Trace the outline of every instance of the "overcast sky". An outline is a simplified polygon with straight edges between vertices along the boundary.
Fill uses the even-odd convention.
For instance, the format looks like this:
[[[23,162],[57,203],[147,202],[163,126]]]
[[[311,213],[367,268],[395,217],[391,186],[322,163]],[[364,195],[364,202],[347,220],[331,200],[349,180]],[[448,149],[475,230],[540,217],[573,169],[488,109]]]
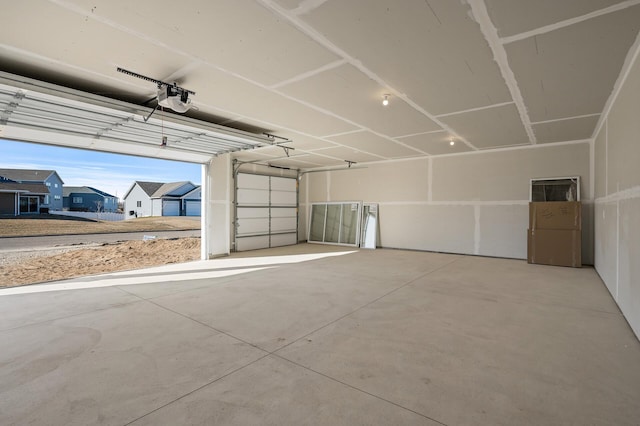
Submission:
[[[135,180],[160,182],[190,181],[197,185],[201,182],[201,166],[196,164],[154,159],[51,146],[9,141],[0,139],[0,168],[55,170],[67,186],[90,186],[123,199],[126,192]]]

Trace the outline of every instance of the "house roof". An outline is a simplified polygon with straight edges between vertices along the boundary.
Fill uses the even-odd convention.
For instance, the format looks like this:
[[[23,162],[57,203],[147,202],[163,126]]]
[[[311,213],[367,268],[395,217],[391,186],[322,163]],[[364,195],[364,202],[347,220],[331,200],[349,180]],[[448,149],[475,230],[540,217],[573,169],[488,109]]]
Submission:
[[[103,191],[97,189],[92,187],[84,186],[63,186],[63,197],[67,197],[74,193],[81,194],[81,193],[88,194],[98,194],[104,197],[109,197],[116,198],[116,197]]]
[[[49,190],[44,184],[30,183],[4,182],[0,182],[0,192],[16,192],[36,194],[49,194]]]
[[[61,181],[60,177],[55,170],[47,170],[25,169],[0,169],[0,177],[14,181],[21,182],[21,181],[38,182],[43,182],[53,174],[56,174]]]
[[[135,185],[137,183],[146,194],[151,197],[157,190],[165,184],[161,182],[149,182],[137,181],[133,184]]]
[[[152,196],[152,198],[160,198],[165,196],[169,196],[180,197],[190,191],[194,186],[191,182],[187,181],[182,181],[178,182],[174,182],[166,183],[156,190]],[[178,190],[185,185],[189,185],[188,187],[183,189],[179,191]]]
[[[186,197],[200,190],[201,189],[201,185],[197,185],[197,186],[184,194],[180,197]]]
[[[183,181],[166,183],[158,182],[151,182],[135,181],[124,197],[126,199],[133,188],[137,185],[151,198],[161,198],[167,196],[176,197],[180,197],[193,190],[194,184],[189,181]],[[171,193],[186,185],[189,186],[180,192]]]

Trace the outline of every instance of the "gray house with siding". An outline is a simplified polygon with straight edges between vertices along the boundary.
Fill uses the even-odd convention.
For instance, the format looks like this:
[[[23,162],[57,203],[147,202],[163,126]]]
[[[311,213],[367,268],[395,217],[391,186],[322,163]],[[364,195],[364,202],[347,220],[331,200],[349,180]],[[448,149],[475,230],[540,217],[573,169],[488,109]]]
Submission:
[[[36,192],[29,190],[17,193],[19,209],[20,214],[37,213],[48,210],[62,210],[63,206],[63,182],[57,172],[52,170],[12,169],[0,169],[0,183],[7,183],[44,185],[46,188],[46,192],[39,188],[32,187]]]
[[[92,187],[84,186],[63,186],[63,205],[64,209],[72,211],[99,212],[115,212],[118,208],[118,198],[105,192]]]
[[[40,211],[40,206],[44,201],[45,197],[49,196],[49,190],[44,184],[22,183],[0,181],[0,216],[18,216],[22,214],[37,213]]]
[[[169,183],[136,181],[127,192],[124,197],[125,213],[125,217],[129,219],[131,218],[149,216],[186,216],[184,215],[196,216],[200,215],[200,204],[201,193],[198,186],[188,181],[174,182]]]

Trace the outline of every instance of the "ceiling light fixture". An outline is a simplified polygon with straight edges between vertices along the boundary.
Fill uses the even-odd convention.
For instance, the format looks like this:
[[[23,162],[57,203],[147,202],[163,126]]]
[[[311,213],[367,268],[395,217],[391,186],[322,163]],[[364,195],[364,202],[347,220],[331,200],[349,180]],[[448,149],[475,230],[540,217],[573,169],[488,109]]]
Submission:
[[[449,145],[454,146],[455,144],[455,142],[452,138],[449,143]]]
[[[385,94],[383,98],[382,104],[384,105],[382,106],[387,106],[389,103],[389,99],[387,98],[391,95]]]

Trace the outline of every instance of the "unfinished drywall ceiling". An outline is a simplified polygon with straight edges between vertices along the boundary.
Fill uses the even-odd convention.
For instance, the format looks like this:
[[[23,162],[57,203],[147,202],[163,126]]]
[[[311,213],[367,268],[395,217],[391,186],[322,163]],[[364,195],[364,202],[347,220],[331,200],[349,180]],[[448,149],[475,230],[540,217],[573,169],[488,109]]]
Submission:
[[[447,154],[470,151],[471,149],[469,146],[460,141],[456,141],[455,137],[451,134],[445,131],[439,131],[435,132],[418,134],[396,139],[407,145],[411,146],[425,153],[432,155],[436,155]],[[453,146],[451,143],[453,140]]]
[[[598,120],[599,115],[588,115],[588,116],[562,120],[554,120],[546,122],[542,122],[533,124],[533,128],[536,134],[538,143],[547,143],[585,139],[589,139]]]
[[[116,72],[117,66],[165,80],[174,81],[196,92],[188,116],[257,133],[266,132],[289,139],[295,155],[253,152],[239,154],[244,161],[268,159],[274,165],[298,168],[331,167],[345,164],[344,160],[375,162],[540,143],[545,144],[590,138],[640,30],[640,0],[568,0],[564,1],[490,0],[402,0],[302,1],[290,0],[198,0],[177,6],[166,1],[82,0],[36,0],[6,4],[0,17],[0,59],[4,71],[136,103],[153,105],[154,85]],[[389,94],[389,106],[381,105],[384,94]],[[454,146],[442,143],[452,137],[457,141]]]
[[[640,6],[630,8],[604,15],[506,45],[510,63],[528,108],[532,122],[570,117],[601,112],[608,98],[629,49],[636,38],[640,27]]]
[[[523,33],[560,22],[596,12],[603,9],[618,5],[623,2],[616,0],[538,0],[534,1],[526,0],[486,0],[487,9],[493,22],[499,30],[499,36],[505,37]]]
[[[401,158],[417,156],[420,154],[417,150],[403,146],[398,143],[368,131],[362,131],[332,137],[329,139],[340,144],[379,156],[382,158]]]
[[[325,71],[301,81],[294,82],[281,87],[282,91],[298,99],[320,106],[373,131],[390,136],[398,136],[438,130],[439,126],[425,115],[417,111],[401,99],[390,96],[390,100],[393,104],[393,108],[381,108],[381,102],[387,89],[378,84],[352,65],[344,64],[336,68]],[[327,91],[326,87],[332,87],[333,91]]]
[[[381,157],[380,156],[360,151],[356,149],[346,146],[337,146],[316,151],[317,155],[313,157],[313,161],[324,162],[325,165],[345,165],[345,161],[365,162],[380,161]],[[337,161],[333,158],[343,158],[343,161]],[[328,156],[323,159],[317,157],[321,155]]]
[[[529,139],[520,119],[516,106],[511,104],[494,107],[441,117],[441,120],[452,128],[458,129],[459,134],[478,148],[487,148],[529,144]],[[500,123],[492,127],[486,124],[491,122]]]

